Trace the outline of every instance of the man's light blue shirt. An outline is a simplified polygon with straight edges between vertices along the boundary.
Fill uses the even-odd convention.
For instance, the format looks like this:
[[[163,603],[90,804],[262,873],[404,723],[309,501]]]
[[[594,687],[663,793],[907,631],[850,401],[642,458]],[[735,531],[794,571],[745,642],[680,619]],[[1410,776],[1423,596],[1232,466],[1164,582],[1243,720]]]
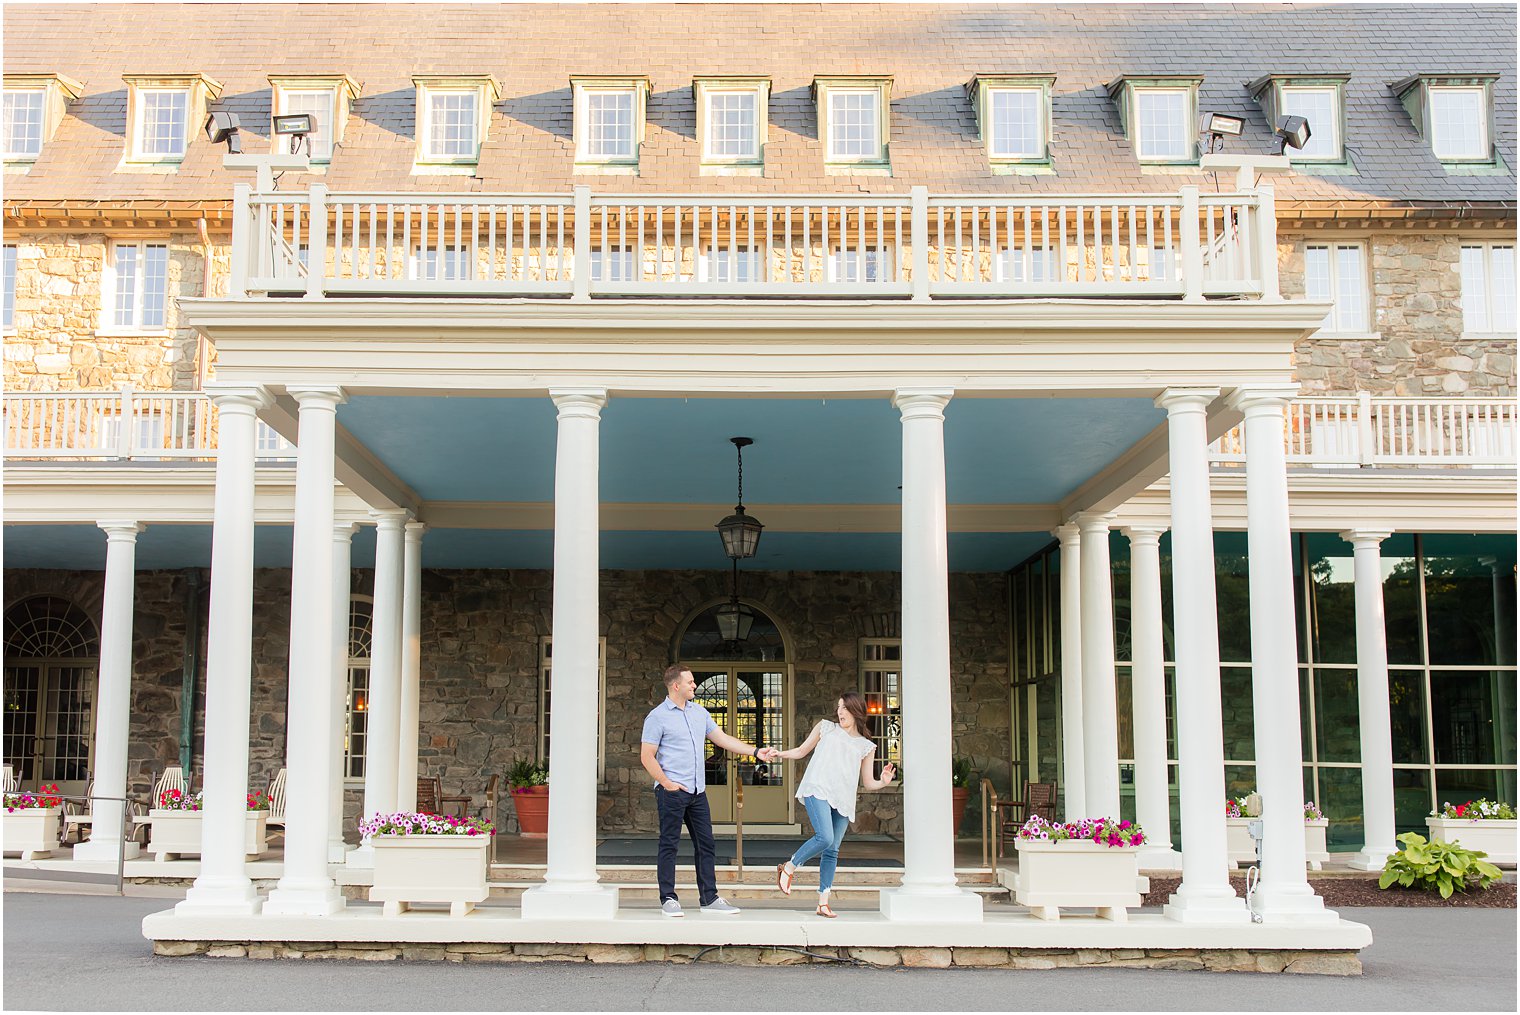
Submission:
[[[698,793],[705,792],[705,745],[707,734],[718,727],[706,709],[692,701],[680,709],[668,696],[646,716],[641,739],[642,743],[656,746],[656,759],[667,778]]]

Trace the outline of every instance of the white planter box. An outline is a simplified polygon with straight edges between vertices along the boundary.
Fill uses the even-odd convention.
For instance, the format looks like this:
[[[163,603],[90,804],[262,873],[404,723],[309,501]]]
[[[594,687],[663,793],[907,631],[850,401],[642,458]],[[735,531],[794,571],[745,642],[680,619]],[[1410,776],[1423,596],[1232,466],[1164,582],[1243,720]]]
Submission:
[[[59,845],[59,823],[61,808],[28,808],[3,812],[3,852],[8,853],[19,853],[22,861],[50,855]]]
[[[1480,850],[1488,854],[1488,861],[1496,864],[1517,865],[1517,827],[1520,823],[1515,820],[1481,819],[1450,819],[1438,817],[1427,817],[1426,822],[1431,837],[1448,843],[1459,842],[1465,849]]]
[[[1226,818],[1228,857],[1232,870],[1242,865],[1250,866],[1258,863],[1255,844],[1249,833],[1249,824],[1259,818]],[[1327,836],[1328,819],[1304,820],[1305,849],[1307,866],[1314,870],[1320,870],[1324,862],[1328,861]]]
[[[1140,906],[1142,900],[1137,888],[1139,847],[1110,847],[1084,840],[1056,842],[1018,840],[1019,865],[1015,889],[1016,902],[1029,908],[1034,916],[1044,919],[1059,919],[1061,907],[1096,907],[1098,917],[1120,922],[1127,920],[1126,908]]]
[[[377,835],[370,840],[374,853],[374,877],[369,899],[384,902],[384,916],[395,916],[407,910],[411,904],[421,902],[450,903],[452,916],[464,916],[489,895],[486,883],[491,835]]]
[[[153,809],[148,812],[151,823],[151,836],[148,849],[157,861],[165,861],[186,854],[200,854],[202,847],[202,811]],[[245,827],[245,853],[249,856],[259,856],[267,849],[267,810],[247,811]]]

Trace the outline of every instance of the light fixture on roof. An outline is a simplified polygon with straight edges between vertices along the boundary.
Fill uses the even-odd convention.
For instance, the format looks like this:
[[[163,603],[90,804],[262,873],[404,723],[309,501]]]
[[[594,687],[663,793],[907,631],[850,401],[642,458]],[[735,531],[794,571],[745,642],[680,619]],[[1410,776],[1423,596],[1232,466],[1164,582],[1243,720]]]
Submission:
[[[290,135],[290,154],[298,154],[304,142],[308,156],[310,154],[310,144],[309,135],[315,132],[314,117],[310,114],[282,114],[273,117],[273,128],[276,135]]]
[[[204,128],[207,139],[213,143],[227,143],[229,154],[239,155],[243,153],[240,138],[240,122],[237,115],[229,112],[216,111],[209,113]]]
[[[1237,137],[1242,134],[1244,126],[1243,118],[1221,113],[1208,113],[1201,116],[1200,133],[1208,136],[1208,153],[1214,153],[1217,145],[1222,148],[1222,139],[1226,136]]]
[[[1312,135],[1309,123],[1306,117],[1295,115],[1284,115],[1277,120],[1275,135],[1279,143],[1276,154],[1283,155],[1289,146],[1299,151],[1306,146]]]

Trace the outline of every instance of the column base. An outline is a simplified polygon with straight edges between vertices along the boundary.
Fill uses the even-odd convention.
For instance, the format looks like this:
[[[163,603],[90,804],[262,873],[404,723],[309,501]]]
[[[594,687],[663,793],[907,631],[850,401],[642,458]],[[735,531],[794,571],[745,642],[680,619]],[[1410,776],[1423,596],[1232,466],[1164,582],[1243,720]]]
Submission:
[[[1185,882],[1170,898],[1163,908],[1163,914],[1167,919],[1190,924],[1221,924],[1230,925],[1251,923],[1251,915],[1243,900],[1228,887],[1189,891]]]
[[[619,895],[617,887],[595,884],[589,888],[563,888],[548,883],[525,890],[521,897],[522,919],[591,921],[613,919],[617,916]]]
[[[945,922],[964,923],[980,923],[983,919],[983,899],[975,893],[959,889],[940,892],[915,892],[909,889],[888,889],[880,892],[880,911],[887,920],[902,922],[941,923]]]
[[[1363,847],[1364,849],[1352,855],[1346,864],[1352,869],[1364,871],[1382,871],[1386,864],[1387,858],[1396,850],[1388,849],[1371,849]]]
[[[185,899],[174,907],[175,914],[192,915],[234,916],[257,915],[262,910],[263,900],[247,878],[212,879],[202,877],[187,891]]]
[[[118,842],[113,840],[99,841],[92,839],[75,845],[72,858],[79,861],[116,863],[118,858]],[[123,855],[125,860],[138,859],[141,851],[139,843],[129,841],[125,843]]]
[[[1335,925],[1339,923],[1339,915],[1334,911],[1325,909],[1321,898],[1305,884],[1286,890],[1273,891],[1270,887],[1259,887],[1252,895],[1250,905],[1251,911],[1261,918],[1262,924],[1283,925]]]
[[[1138,867],[1142,871],[1179,871],[1182,867],[1182,853],[1168,846],[1149,850],[1142,848],[1137,854]]]
[[[276,887],[263,905],[263,914],[270,915],[326,916],[334,914],[346,908],[346,901],[337,887],[332,881],[324,883],[286,887]]]
[[[374,870],[374,851],[372,845],[366,842],[349,850],[342,861],[347,868],[354,869]]]

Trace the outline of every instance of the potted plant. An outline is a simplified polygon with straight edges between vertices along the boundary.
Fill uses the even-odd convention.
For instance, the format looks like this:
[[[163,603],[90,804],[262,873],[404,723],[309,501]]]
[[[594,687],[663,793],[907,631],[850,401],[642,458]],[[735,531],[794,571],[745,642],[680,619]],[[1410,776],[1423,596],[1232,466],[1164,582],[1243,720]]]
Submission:
[[[519,759],[506,771],[506,778],[517,814],[520,831],[523,835],[536,836],[546,836],[548,829],[548,807],[549,801],[548,768],[543,763],[529,759]]]
[[[970,758],[958,757],[952,760],[952,790],[953,836],[958,837],[975,775]]]
[[[1233,869],[1243,864],[1248,865],[1255,864],[1258,859],[1256,843],[1250,834],[1251,823],[1261,821],[1262,803],[1259,794],[1254,793],[1225,801],[1228,858]],[[1328,861],[1327,835],[1328,821],[1314,802],[1310,801],[1304,806],[1304,828],[1306,863],[1311,869],[1319,870],[1324,862]]]
[[[201,793],[193,794],[177,789],[168,789],[161,792],[156,807],[150,809],[151,833],[148,849],[157,861],[164,861],[188,854],[200,855],[202,848],[203,797]],[[246,794],[247,818],[245,824],[245,853],[249,856],[259,856],[267,849],[267,821],[270,805],[267,793],[258,792]]]
[[[1146,842],[1142,828],[1134,822],[1103,817],[1056,824],[1036,815],[1030,817],[1018,831],[1015,843],[1020,857],[1015,889],[1015,901],[1029,908],[1032,915],[1042,919],[1059,920],[1061,907],[1096,907],[1098,917],[1121,923],[1127,919],[1127,908],[1141,905],[1141,897],[1137,889],[1139,847]]]
[[[449,903],[451,916],[464,916],[488,896],[487,877],[494,826],[483,819],[404,812],[392,814],[375,813],[359,824],[359,832],[374,848],[374,878],[369,898],[383,903],[383,916],[397,916],[418,902]]]
[[[1460,804],[1443,803],[1441,810],[1425,819],[1431,838],[1449,843],[1460,843],[1464,848],[1486,852],[1489,863],[1511,865],[1517,864],[1517,813],[1510,804],[1479,798]]]
[[[19,853],[22,861],[50,855],[59,845],[59,822],[62,809],[62,800],[55,783],[40,787],[36,793],[28,791],[4,795],[3,850],[7,853]]]
[[[1323,863],[1329,860],[1327,836],[1328,820],[1314,801],[1306,801],[1304,807],[1304,825],[1306,861],[1312,870],[1321,870]]]

